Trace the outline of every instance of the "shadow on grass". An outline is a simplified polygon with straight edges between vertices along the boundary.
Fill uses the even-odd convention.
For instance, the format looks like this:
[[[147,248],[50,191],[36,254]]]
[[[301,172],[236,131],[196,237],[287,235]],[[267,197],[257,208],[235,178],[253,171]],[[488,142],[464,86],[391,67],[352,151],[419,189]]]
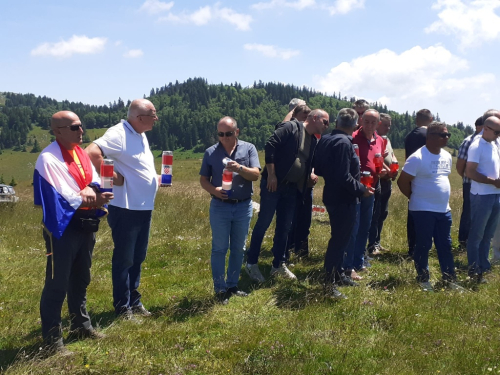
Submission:
[[[380,255],[376,257],[377,260],[383,263],[388,263],[396,265],[401,265],[407,263],[413,263],[413,260],[409,257],[407,253],[402,253],[388,252]]]
[[[375,280],[368,283],[367,282],[367,287],[377,290],[380,290],[385,291],[400,288],[404,286],[408,286],[409,284],[408,279],[397,277],[396,277],[392,275],[388,277],[380,280]]]
[[[153,314],[153,316],[163,316],[174,322],[184,322],[193,317],[209,313],[216,303],[215,299],[212,296],[203,298],[191,297],[186,296],[174,304],[166,307],[154,307],[150,310]]]

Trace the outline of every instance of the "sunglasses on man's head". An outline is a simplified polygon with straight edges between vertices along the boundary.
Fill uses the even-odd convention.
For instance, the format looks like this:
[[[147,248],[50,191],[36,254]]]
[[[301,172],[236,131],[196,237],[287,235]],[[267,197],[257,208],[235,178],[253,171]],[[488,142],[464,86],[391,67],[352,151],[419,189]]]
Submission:
[[[216,134],[220,137],[230,137],[234,135],[234,131],[229,131],[227,132],[219,132]]]
[[[431,133],[429,134],[433,134],[437,135],[442,138],[450,138],[451,136],[451,134],[446,132],[441,132],[443,133]]]
[[[495,135],[495,136],[499,136],[500,135],[500,131],[496,131],[492,128],[489,126],[485,126],[488,128],[491,130],[492,130]]]
[[[58,127],[59,128],[70,128],[71,131],[78,131],[80,127],[83,129],[83,127],[80,123],[80,125],[70,125]]]

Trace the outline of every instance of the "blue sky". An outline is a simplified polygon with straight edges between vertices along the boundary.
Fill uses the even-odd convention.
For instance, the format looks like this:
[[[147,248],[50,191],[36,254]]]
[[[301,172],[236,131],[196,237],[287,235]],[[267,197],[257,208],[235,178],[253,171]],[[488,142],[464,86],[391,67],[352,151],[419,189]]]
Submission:
[[[470,125],[488,108],[500,108],[499,70],[500,52],[500,0],[342,0],[162,1],[156,0],[56,1],[0,0],[2,19],[0,26],[0,90],[48,96],[60,100],[79,101],[92,104],[105,104],[120,97],[125,101],[148,94],[151,88],[193,77],[204,77],[211,83],[240,82],[244,87],[258,80],[304,85],[329,94],[335,92],[385,103],[392,109],[402,112],[428,108],[450,124],[461,120]]]

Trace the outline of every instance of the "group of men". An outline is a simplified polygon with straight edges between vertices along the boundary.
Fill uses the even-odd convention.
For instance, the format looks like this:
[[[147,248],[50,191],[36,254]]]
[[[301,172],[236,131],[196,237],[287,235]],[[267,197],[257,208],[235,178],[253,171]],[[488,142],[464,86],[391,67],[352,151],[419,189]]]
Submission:
[[[154,161],[145,132],[151,130],[158,119],[154,105],[148,99],[133,100],[128,110],[127,119],[108,129],[105,134],[83,150],[79,146],[82,142],[83,128],[80,120],[75,113],[68,111],[58,112],[51,117],[51,130],[56,140],[43,150],[37,159],[33,181],[35,205],[41,206],[43,211],[44,236],[47,252],[47,261],[45,281],[40,303],[42,334],[48,352],[71,354],[63,344],[61,320],[61,309],[66,296],[71,319],[70,338],[101,338],[105,336],[93,328],[86,307],[86,291],[90,281],[90,270],[95,239],[101,218],[106,216],[111,229],[114,246],[112,261],[113,303],[116,315],[129,319],[136,319],[135,315],[148,316],[152,314],[142,305],[139,290],[141,265],[146,256],[152,212],[159,182],[154,165]],[[98,173],[104,156],[114,161],[113,192],[102,192]]]
[[[221,118],[217,125],[218,142],[205,151],[200,172],[200,184],[211,196],[209,215],[212,232],[211,268],[216,299],[225,305],[232,296],[248,296],[237,287],[242,266],[253,281],[265,281],[258,264],[263,238],[276,213],[276,226],[272,249],[273,259],[269,275],[297,279],[287,266],[292,248],[300,258],[308,255],[313,190],[320,176],[324,177],[323,201],[329,215],[331,234],[325,256],[325,293],[334,298],[344,298],[338,286],[356,286],[372,257],[385,250],[380,243],[383,224],[387,216],[393,181],[399,172],[390,167],[397,162],[387,135],[391,127],[391,117],[372,109],[364,99],[338,112],[335,129],[329,134],[321,136],[329,126],[329,114],[321,109],[311,110],[303,100],[293,99],[290,103],[290,113],[277,126],[265,145],[265,164],[260,183],[260,209],[244,264],[245,245],[253,212],[253,182],[258,180],[261,169],[255,145],[238,139],[239,131],[236,119],[228,116]],[[61,310],[66,295],[71,318],[71,337],[103,338],[92,326],[86,307],[86,289],[89,284],[92,253],[100,220],[106,214],[114,244],[112,263],[113,303],[116,315],[129,319],[152,314],[142,305],[139,289],[141,265],[146,256],[154,201],[160,182],[145,132],[151,130],[158,119],[154,105],[146,99],[137,99],[130,104],[127,117],[83,150],[79,146],[82,142],[83,129],[77,114],[62,110],[51,117],[51,129],[57,140],[44,149],[37,160],[33,182],[35,203],[43,208],[44,237],[47,250],[46,278],[40,304],[43,338],[49,350],[67,353],[62,341]],[[398,182],[401,192],[408,197],[408,244],[422,288],[429,290],[428,254],[434,239],[444,281],[453,288],[458,288],[451,248],[450,186],[448,176],[451,172],[452,157],[444,148],[450,135],[444,123],[435,122],[429,110],[420,110],[416,116],[417,128],[405,137],[406,162]],[[457,170],[464,178],[464,207],[459,240],[467,246],[470,276],[480,281],[491,266],[488,260],[490,242],[495,233],[497,250],[494,255],[500,260],[500,155],[498,139],[500,132],[500,111],[490,110],[476,124],[476,133],[465,140],[460,149]],[[113,192],[102,192],[97,174],[104,157],[114,161]],[[223,174],[232,174],[232,187],[224,189]],[[361,173],[371,175],[371,184],[361,180]],[[226,271],[226,253],[230,252]],[[384,158],[378,165],[376,158]]]

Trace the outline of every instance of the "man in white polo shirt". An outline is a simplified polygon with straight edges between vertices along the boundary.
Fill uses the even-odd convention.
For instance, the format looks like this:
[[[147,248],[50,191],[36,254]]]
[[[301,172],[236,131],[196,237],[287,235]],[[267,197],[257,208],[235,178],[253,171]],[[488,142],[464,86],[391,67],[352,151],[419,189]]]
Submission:
[[[154,158],[150,150],[148,141],[144,133],[151,130],[158,119],[154,105],[148,99],[137,99],[132,102],[128,111],[127,119],[108,129],[104,135],[88,146],[86,150],[98,171],[104,155],[114,161],[114,198],[109,205],[108,223],[111,228],[114,245],[112,264],[113,302],[116,314],[130,319],[135,314],[148,316],[152,314],[143,307],[141,300],[141,295],[138,290],[142,263],[146,257],[152,213],[155,198],[158,187],[158,178],[154,165]]]
[[[446,124],[439,122],[433,122],[427,127],[426,138],[426,144],[408,157],[398,181],[398,185],[402,193],[409,198],[409,212],[414,222],[416,234],[417,233],[413,257],[417,275],[417,279],[423,290],[432,291],[433,288],[429,281],[428,256],[434,240],[443,279],[452,289],[461,289],[454,283],[456,279],[453,256],[451,250],[451,232],[452,218],[449,203],[449,199],[451,190],[448,176],[451,172],[452,160],[451,154],[443,149],[447,144],[450,134],[447,130]]]
[[[467,246],[467,252],[469,271],[469,276],[476,279],[478,283],[485,282],[482,274],[492,268],[488,259],[491,240],[494,234],[500,216],[500,160],[499,149],[495,141],[500,135],[500,119],[492,115],[484,121],[481,136],[476,137],[469,147],[466,168],[466,174],[471,180],[471,224]]]

